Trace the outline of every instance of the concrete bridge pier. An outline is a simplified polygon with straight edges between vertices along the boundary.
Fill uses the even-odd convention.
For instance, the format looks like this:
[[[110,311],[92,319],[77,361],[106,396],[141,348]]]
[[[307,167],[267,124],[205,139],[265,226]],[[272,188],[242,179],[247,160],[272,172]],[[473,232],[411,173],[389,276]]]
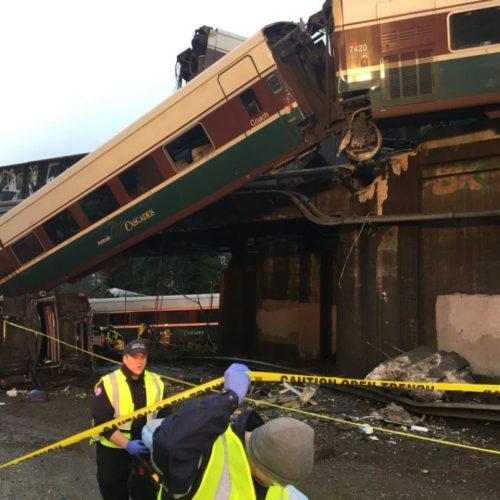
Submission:
[[[307,245],[286,239],[259,242],[253,246],[232,253],[232,258],[223,278],[222,320],[223,330],[221,346],[223,353],[246,357],[254,357],[276,362],[291,362],[298,358],[302,360],[328,358],[335,353],[336,306],[334,302],[331,276],[333,259],[332,247],[336,247],[336,238],[327,238]]]

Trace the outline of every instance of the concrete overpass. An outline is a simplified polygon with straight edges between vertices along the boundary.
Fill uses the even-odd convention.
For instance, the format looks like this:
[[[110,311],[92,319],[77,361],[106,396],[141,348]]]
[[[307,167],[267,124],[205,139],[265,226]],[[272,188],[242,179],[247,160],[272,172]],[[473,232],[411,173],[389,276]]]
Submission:
[[[223,278],[222,297],[223,353],[283,361],[324,359],[344,375],[361,376],[387,357],[423,344],[458,352],[470,361],[474,372],[489,377],[500,377],[496,353],[500,352],[500,251],[500,144],[497,121],[455,128],[437,128],[429,131],[416,151],[393,155],[387,162],[364,167],[321,165],[321,157],[304,159],[302,163],[289,166],[287,170],[265,176],[132,249],[131,254],[140,255],[160,248],[159,240],[167,236],[170,252],[225,250],[233,255]]]

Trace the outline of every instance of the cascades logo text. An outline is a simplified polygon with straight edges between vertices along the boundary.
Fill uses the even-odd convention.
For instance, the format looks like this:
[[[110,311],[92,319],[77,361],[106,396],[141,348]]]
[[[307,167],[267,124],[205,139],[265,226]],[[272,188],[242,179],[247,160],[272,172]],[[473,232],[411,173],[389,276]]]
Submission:
[[[125,230],[130,232],[131,231],[137,226],[156,215],[155,211],[153,209],[149,209],[140,215],[124,222],[124,226]]]

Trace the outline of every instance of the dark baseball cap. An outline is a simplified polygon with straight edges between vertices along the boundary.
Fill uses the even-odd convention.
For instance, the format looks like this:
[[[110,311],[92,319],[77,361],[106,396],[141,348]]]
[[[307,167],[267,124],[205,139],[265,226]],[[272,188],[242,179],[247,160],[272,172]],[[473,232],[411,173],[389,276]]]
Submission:
[[[126,344],[125,348],[124,349],[124,354],[133,355],[137,354],[138,353],[142,353],[147,354],[148,350],[147,344],[146,344],[144,340],[143,340],[137,339],[139,340],[134,340]]]

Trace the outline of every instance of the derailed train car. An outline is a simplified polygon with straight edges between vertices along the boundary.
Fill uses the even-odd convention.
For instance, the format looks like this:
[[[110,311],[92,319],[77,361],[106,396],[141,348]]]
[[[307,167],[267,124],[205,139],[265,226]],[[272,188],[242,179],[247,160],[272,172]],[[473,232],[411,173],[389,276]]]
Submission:
[[[500,110],[500,0],[332,0],[327,4],[333,15],[331,41],[336,60],[338,90],[347,121],[347,127],[342,146],[353,160],[367,160],[379,151],[382,139],[378,127],[425,124],[458,118],[499,117]]]
[[[327,134],[329,114],[325,110],[327,80],[325,70],[324,45],[304,31],[293,45],[291,53],[284,53],[279,42],[298,30],[294,23],[278,23],[265,28],[236,48],[142,118],[0,218],[0,291],[7,295],[50,289],[59,283],[87,273],[109,258],[218,199],[248,182],[259,174],[307,151]]]
[[[3,331],[0,337],[0,387],[17,381],[27,381],[37,384],[56,375],[89,373],[93,366],[92,356],[71,347],[75,346],[86,351],[92,349],[90,333],[91,329],[91,310],[85,294],[53,294],[27,294],[17,297],[4,298],[1,303],[1,316]],[[27,329],[39,332],[45,335],[34,334]]]

